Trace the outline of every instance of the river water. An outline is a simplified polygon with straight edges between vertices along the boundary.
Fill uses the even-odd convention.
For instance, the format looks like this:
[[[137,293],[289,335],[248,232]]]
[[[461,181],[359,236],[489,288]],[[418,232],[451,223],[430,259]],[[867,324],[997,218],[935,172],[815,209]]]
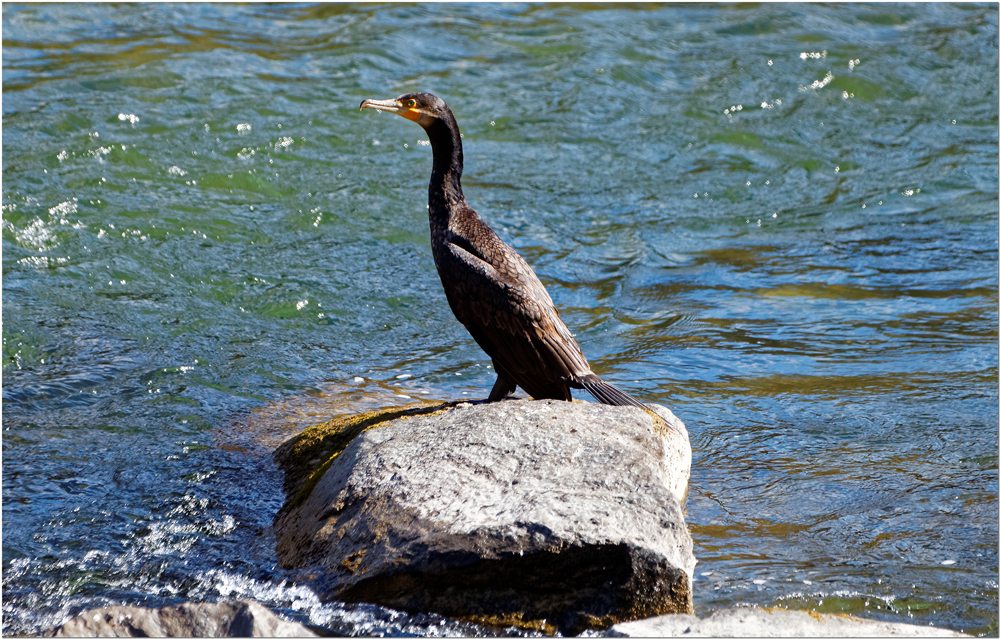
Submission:
[[[267,529],[283,498],[270,452],[284,438],[333,414],[424,399],[483,398],[494,380],[487,359],[450,314],[431,259],[425,206],[431,154],[420,127],[392,115],[357,111],[360,100],[423,90],[446,98],[464,131],[466,197],[533,264],[597,372],[638,397],[669,406],[690,428],[695,457],[685,513],[695,542],[697,613],[743,604],[837,613],[998,634],[998,37],[996,4],[680,5],[415,5],[3,4],[3,633],[34,633],[88,606],[249,597],[298,619],[349,634],[440,634],[484,631],[431,615],[411,616],[372,606],[326,604],[278,570]]]

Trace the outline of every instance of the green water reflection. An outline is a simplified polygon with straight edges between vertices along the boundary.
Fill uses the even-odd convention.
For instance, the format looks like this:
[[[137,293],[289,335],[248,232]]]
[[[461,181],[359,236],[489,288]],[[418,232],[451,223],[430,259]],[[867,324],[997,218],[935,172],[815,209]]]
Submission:
[[[361,99],[427,89],[449,101],[465,134],[465,191],[472,204],[536,269],[597,372],[642,398],[671,406],[693,434],[694,465],[686,512],[699,561],[694,592],[699,615],[734,604],[844,613],[997,634],[997,175],[998,71],[996,6],[944,3],[895,5],[443,5],[3,4],[3,272],[4,632],[31,634],[86,605],[243,595],[346,634],[429,633],[429,624],[324,604],[276,571],[264,533],[282,498],[268,451],[297,428],[336,413],[416,400],[482,397],[494,380],[488,360],[448,311],[430,253],[426,215],[430,151],[418,129],[386,114],[357,112]]]

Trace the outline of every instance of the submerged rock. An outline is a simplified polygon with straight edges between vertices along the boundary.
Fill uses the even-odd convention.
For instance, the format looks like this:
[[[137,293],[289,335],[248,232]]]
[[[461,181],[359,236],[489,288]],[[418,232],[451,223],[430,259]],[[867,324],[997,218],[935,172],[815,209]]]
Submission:
[[[692,543],[680,509],[690,472],[691,452],[685,426],[665,408],[654,407],[658,415],[635,408],[545,400],[433,406],[409,411],[392,411],[337,420],[308,430],[279,449],[276,456],[286,470],[289,502],[275,521],[278,555],[284,567],[299,570],[324,600],[363,601],[413,612],[433,612],[480,623],[574,633],[587,628],[606,628],[619,621],[668,613],[691,612]]]
[[[189,603],[157,609],[129,606],[114,606],[86,611],[64,623],[41,633],[46,637],[316,637],[315,633],[302,624],[283,620],[262,605],[252,601],[213,603]]]
[[[741,609],[721,610],[702,620],[692,615],[669,615],[614,625],[605,635],[611,637],[880,637],[943,637],[970,636],[954,631],[931,627],[864,619],[846,615],[772,609]]]

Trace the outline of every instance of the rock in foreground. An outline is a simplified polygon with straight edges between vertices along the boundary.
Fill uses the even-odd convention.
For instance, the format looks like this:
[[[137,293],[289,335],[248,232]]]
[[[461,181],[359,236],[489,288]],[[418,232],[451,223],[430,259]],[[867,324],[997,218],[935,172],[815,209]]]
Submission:
[[[189,603],[157,609],[128,606],[114,606],[87,611],[61,625],[43,632],[41,636],[54,637],[313,637],[318,636],[302,624],[282,620],[262,605],[252,601],[216,603]]]
[[[285,568],[299,569],[324,600],[363,601],[412,612],[428,611],[480,623],[576,633],[586,628],[606,628],[619,621],[691,610],[692,543],[679,506],[690,474],[691,453],[685,427],[667,409],[656,407],[659,417],[635,408],[544,400],[444,407],[337,420],[311,429],[281,447],[276,456],[293,479],[287,486],[291,500],[275,522],[278,555]]]
[[[884,637],[944,637],[969,636],[954,631],[932,627],[871,620],[845,615],[771,609],[723,609],[702,620],[690,615],[670,615],[617,624],[607,632],[605,636],[626,637]]]

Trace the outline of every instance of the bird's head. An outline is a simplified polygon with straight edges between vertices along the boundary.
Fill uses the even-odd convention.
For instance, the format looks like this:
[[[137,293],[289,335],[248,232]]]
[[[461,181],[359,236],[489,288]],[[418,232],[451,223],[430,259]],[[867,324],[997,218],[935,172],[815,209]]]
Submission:
[[[416,122],[426,129],[437,120],[454,120],[451,112],[446,103],[438,97],[429,93],[412,93],[402,95],[395,99],[383,100],[366,99],[360,104],[361,109],[369,108],[378,110],[391,112],[409,120]]]

